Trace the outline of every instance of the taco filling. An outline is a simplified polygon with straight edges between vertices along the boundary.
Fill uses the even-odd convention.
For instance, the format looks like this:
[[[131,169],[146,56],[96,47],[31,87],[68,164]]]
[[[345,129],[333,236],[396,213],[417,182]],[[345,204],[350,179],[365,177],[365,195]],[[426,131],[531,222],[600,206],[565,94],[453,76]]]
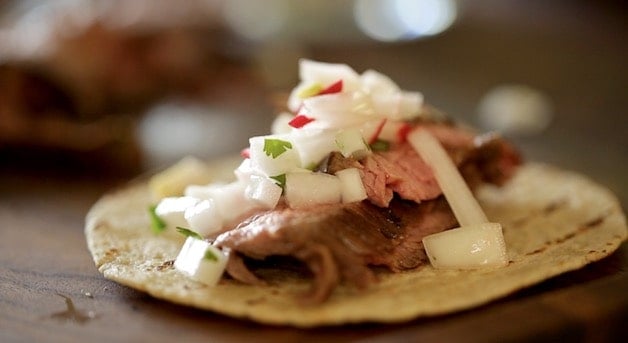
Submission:
[[[280,115],[275,122],[273,135],[251,137],[249,146],[242,151],[243,161],[235,171],[238,180],[228,184],[193,185],[186,188],[183,197],[167,197],[157,205],[154,213],[168,224],[196,232],[220,252],[227,276],[247,284],[263,284],[267,282],[250,267],[281,256],[300,263],[312,277],[312,288],[302,300],[306,303],[324,302],[339,283],[363,289],[378,280],[373,268],[382,267],[392,272],[405,271],[429,263],[422,241],[426,236],[459,226],[447,202],[432,169],[407,140],[408,134],[416,130],[426,130],[444,147],[448,156],[471,188],[487,183],[499,185],[507,181],[521,162],[521,157],[511,145],[496,135],[477,135],[468,129],[458,127],[424,104],[420,93],[403,91],[384,75],[371,70],[359,75],[347,66],[302,60],[300,66],[302,82],[292,93],[288,102],[291,112]],[[185,271],[185,252],[181,253],[174,266]],[[212,281],[223,271],[210,272]]]

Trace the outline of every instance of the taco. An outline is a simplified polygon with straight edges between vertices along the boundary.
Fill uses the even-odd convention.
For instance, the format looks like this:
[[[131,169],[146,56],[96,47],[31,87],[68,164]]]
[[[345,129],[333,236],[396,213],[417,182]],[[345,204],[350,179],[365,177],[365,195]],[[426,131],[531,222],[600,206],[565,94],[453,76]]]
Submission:
[[[388,78],[371,70],[359,75],[347,66],[301,61],[301,84],[292,92],[288,105],[292,113],[279,116],[272,135],[251,138],[241,157],[204,163],[188,159],[149,180],[138,181],[102,197],[88,213],[85,230],[88,246],[98,268],[105,277],[168,301],[265,323],[305,327],[363,322],[397,322],[472,308],[507,295],[561,273],[574,270],[613,253],[627,237],[625,217],[613,193],[580,175],[537,163],[524,163],[512,145],[496,135],[479,135],[448,120],[423,103],[421,94],[402,91]],[[450,160],[472,190],[488,218],[501,224],[499,234],[506,246],[500,267],[438,268],[423,240],[440,232],[453,232],[462,222],[434,167],[408,140],[408,132],[426,131],[443,145]],[[192,255],[198,255],[191,270],[185,262]],[[200,261],[210,266],[201,270]]]

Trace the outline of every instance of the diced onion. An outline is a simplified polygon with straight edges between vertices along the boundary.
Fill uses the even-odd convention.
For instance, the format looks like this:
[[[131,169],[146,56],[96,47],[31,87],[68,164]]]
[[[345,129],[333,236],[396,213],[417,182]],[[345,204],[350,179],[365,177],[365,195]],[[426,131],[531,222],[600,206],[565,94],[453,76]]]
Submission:
[[[255,136],[249,139],[250,147],[250,153],[251,167],[257,170],[267,176],[274,176],[283,174],[295,168],[301,167],[301,161],[298,152],[294,147],[288,148],[282,153],[276,157],[270,156],[264,151],[265,139],[276,139],[293,143],[290,135],[286,134],[282,135]]]
[[[324,204],[339,203],[341,200],[341,189],[340,181],[336,176],[323,173],[305,172],[295,172],[286,174],[285,195],[286,202],[292,208],[303,208],[319,204]]]
[[[191,277],[195,280],[210,286],[215,286],[220,279],[225,269],[228,257],[222,251],[212,245],[208,242],[188,236],[174,263],[174,268]]]
[[[303,106],[300,113],[316,120],[308,124],[308,127],[321,129],[340,128],[350,127],[362,124],[365,121],[374,119],[375,112],[373,110],[370,99],[367,95],[361,92],[343,93],[339,93],[317,96],[303,100]]]
[[[360,79],[360,75],[349,66],[345,64],[337,64],[314,61],[306,59],[301,59],[299,62],[299,75],[301,80],[310,83],[318,83],[326,87],[339,80],[340,78],[343,82],[343,91],[354,91],[359,89],[361,85]]]
[[[356,168],[349,168],[340,170],[334,174],[340,179],[341,185],[341,195],[343,203],[347,203],[361,201],[367,198],[366,190],[363,184],[361,176],[359,170]]]
[[[351,156],[357,159],[361,158],[368,154],[370,150],[368,145],[364,139],[362,134],[360,130],[355,128],[341,130],[335,137],[335,141],[341,153],[345,157]]]
[[[451,159],[440,143],[426,130],[419,129],[414,131],[409,134],[408,139],[413,147],[431,168],[437,181],[458,221],[461,226],[468,226],[488,222],[488,221],[482,209]]]
[[[368,70],[363,72],[361,76],[362,86],[364,91],[372,95],[381,94],[386,95],[399,92],[401,90],[396,83],[391,79],[387,76],[381,73],[374,70]]]
[[[161,218],[166,223],[169,228],[174,228],[178,226],[187,226],[187,222],[184,216],[186,209],[195,205],[200,201],[198,198],[187,196],[181,197],[171,197],[163,198],[157,205],[155,209],[155,214]]]
[[[507,264],[506,246],[504,240],[501,225],[497,223],[489,223],[482,209],[451,159],[440,143],[426,130],[419,129],[410,133],[408,139],[413,147],[433,170],[434,175],[461,227],[424,237],[423,242],[427,253],[433,266],[439,268],[474,269],[474,268],[503,266]]]
[[[423,239],[423,243],[430,262],[435,268],[460,269],[476,269],[480,267],[501,267],[507,264],[506,246],[503,237],[501,225],[494,223],[485,223],[477,225],[467,226],[455,229],[449,230],[427,236]]]
[[[258,204],[264,208],[271,209],[275,207],[279,201],[282,194],[283,189],[268,177],[254,175],[250,177],[250,181],[245,190],[245,195],[250,199],[254,200]]]
[[[336,130],[323,130],[310,129],[306,130],[296,130],[292,132],[291,138],[295,148],[298,152],[300,159],[300,165],[304,168],[308,168],[316,165],[328,155],[328,154],[337,149],[334,139],[336,134]]]
[[[208,236],[218,232],[222,229],[223,223],[222,217],[214,200],[212,199],[207,199],[199,202],[185,210],[184,217],[188,224],[190,229],[198,233],[202,236]]]

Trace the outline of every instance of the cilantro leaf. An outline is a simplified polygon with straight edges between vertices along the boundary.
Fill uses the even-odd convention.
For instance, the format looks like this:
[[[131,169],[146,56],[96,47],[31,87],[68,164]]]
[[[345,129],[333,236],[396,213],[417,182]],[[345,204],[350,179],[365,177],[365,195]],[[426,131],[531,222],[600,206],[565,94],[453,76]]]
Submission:
[[[176,227],[177,232],[187,237],[190,237],[195,238],[201,240],[203,240],[203,237],[198,233],[189,229],[181,227]]]
[[[269,177],[274,180],[275,180],[280,187],[285,190],[286,176],[286,174],[279,174],[281,175],[271,176]]]
[[[390,143],[387,141],[379,139],[376,140],[376,141],[371,144],[370,143],[370,148],[374,151],[385,151],[389,150],[390,146]]]
[[[205,252],[204,257],[204,259],[211,261],[218,261],[218,258],[211,249],[208,248]]]
[[[264,145],[263,150],[267,156],[272,156],[272,158],[276,158],[282,154],[288,149],[292,149],[292,145],[290,142],[278,139],[268,139],[268,138],[264,140]]]
[[[153,232],[157,234],[163,232],[167,226],[164,220],[157,215],[156,210],[157,205],[150,205],[148,208],[149,215],[151,224],[151,228]]]

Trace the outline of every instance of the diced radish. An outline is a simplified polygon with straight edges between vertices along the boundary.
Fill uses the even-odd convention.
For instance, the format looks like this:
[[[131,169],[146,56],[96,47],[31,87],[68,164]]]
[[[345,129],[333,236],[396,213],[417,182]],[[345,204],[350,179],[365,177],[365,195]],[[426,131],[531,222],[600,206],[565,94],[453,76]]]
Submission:
[[[274,176],[283,174],[295,168],[300,167],[300,158],[297,150],[292,145],[291,136],[287,134],[278,135],[258,136],[249,139],[250,147],[250,153],[251,167],[267,176]],[[277,155],[269,154],[268,149],[264,149],[267,144],[267,140],[276,141],[280,141],[289,143],[290,147],[286,146],[281,153]]]
[[[484,223],[445,231],[427,236],[423,239],[423,243],[430,262],[436,268],[461,269],[476,269],[482,267],[501,267],[507,264],[506,247],[503,237],[501,225],[494,223]]]
[[[309,129],[305,130],[296,130],[291,133],[292,140],[300,158],[300,165],[304,168],[310,168],[317,165],[331,152],[337,150],[335,140],[336,130],[325,130]]]
[[[317,95],[321,95],[338,93],[342,91],[343,89],[343,83],[342,79],[341,79],[328,86],[324,89],[320,91]]]
[[[215,286],[220,279],[225,269],[228,258],[222,251],[212,245],[208,242],[188,236],[174,263],[174,268],[189,276],[195,280],[210,286]]]
[[[302,81],[314,83],[315,82],[324,85],[330,85],[340,79],[343,79],[343,90],[351,92],[361,88],[361,84],[360,75],[355,72],[352,68],[345,64],[337,64],[320,62],[304,59],[299,60],[299,76]]]
[[[184,216],[191,230],[196,232],[203,236],[208,236],[218,232],[222,229],[223,223],[223,219],[216,205],[215,200],[211,199],[207,199],[199,202],[185,210]]]
[[[293,130],[289,123],[295,116],[287,112],[283,112],[276,116],[272,123],[271,128],[271,134],[283,134],[288,133]]]
[[[311,122],[315,120],[314,118],[311,118],[301,114],[296,116],[288,123],[290,127],[296,128],[300,128]]]
[[[155,214],[161,218],[166,223],[169,228],[173,228],[179,226],[187,226],[187,222],[184,216],[186,209],[195,205],[201,200],[197,198],[189,196],[185,196],[181,197],[169,197],[161,199],[155,209]]]
[[[253,175],[250,179],[250,181],[245,190],[245,195],[250,199],[251,199],[264,208],[271,209],[275,207],[279,201],[282,194],[283,189],[268,177],[257,176]]]
[[[324,173],[306,172],[299,172],[295,173],[290,173],[286,174],[285,194],[285,199],[288,205],[292,208],[303,208],[321,204],[339,203],[341,200],[341,189],[340,180],[336,176]]]
[[[367,198],[367,194],[364,186],[362,180],[359,170],[356,168],[349,168],[340,170],[334,174],[340,179],[341,185],[341,192],[342,202],[345,203],[361,201]]]
[[[240,152],[240,156],[246,159],[250,158],[250,150],[248,147],[243,149]]]
[[[367,155],[370,151],[368,144],[365,141],[359,129],[355,128],[351,128],[340,131],[336,136],[335,140],[338,147],[343,156],[347,157],[351,156],[357,159],[360,159]]]

